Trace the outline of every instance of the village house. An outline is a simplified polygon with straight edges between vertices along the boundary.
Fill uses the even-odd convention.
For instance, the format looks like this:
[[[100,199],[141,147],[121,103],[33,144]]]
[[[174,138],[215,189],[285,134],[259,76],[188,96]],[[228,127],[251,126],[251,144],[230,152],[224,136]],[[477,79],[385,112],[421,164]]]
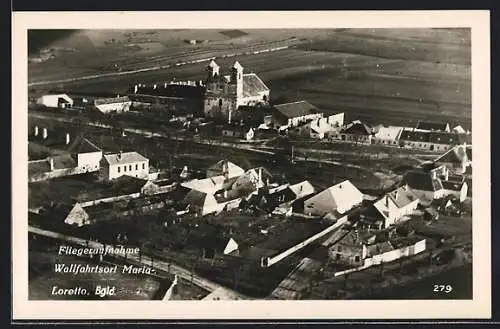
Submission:
[[[404,218],[404,217],[413,213],[419,204],[419,199],[407,185],[405,185],[388,193],[378,200],[376,202],[360,215],[360,219],[364,226],[372,228],[381,229],[386,228],[396,223]]]
[[[355,120],[341,129],[340,133],[335,136],[331,136],[335,139],[339,139],[343,141],[362,144],[372,144],[372,133],[371,129],[365,124],[358,120]]]
[[[415,171],[410,171],[405,174],[403,179],[404,183],[408,185],[417,196],[422,203],[428,203],[433,201],[431,200],[442,198],[445,192],[441,181],[436,173],[427,172],[414,170]]]
[[[76,161],[78,167],[90,172],[94,171],[98,171],[100,167],[100,162],[103,156],[102,150],[92,142],[86,138],[81,137],[77,137],[69,147],[68,150]]]
[[[254,139],[255,133],[254,129],[236,125],[227,125],[223,127],[221,132],[223,137],[229,137],[247,140],[248,141]]]
[[[98,98],[94,99],[94,105],[96,109],[103,113],[119,113],[129,111],[132,104],[132,102],[128,96],[119,96],[111,98]]]
[[[467,169],[471,164],[471,160],[469,159],[466,144],[460,145],[455,146],[438,157],[434,161],[435,164],[440,165],[444,165],[451,171],[456,174],[461,174],[465,173]]]
[[[361,204],[363,201],[363,194],[348,180],[345,181],[330,187],[309,198],[304,201],[304,213],[308,215],[323,216],[329,213],[339,214],[342,215]]]
[[[418,121],[416,128],[417,130],[428,131],[432,131],[445,132],[449,133],[450,131],[450,127],[448,123],[444,122],[434,122]]]
[[[141,178],[149,178],[149,159],[136,152],[118,152],[120,153],[108,154],[104,154],[100,166],[100,177],[105,180],[112,180],[124,175]]]
[[[207,67],[208,71],[208,76],[205,83],[206,89],[204,96],[204,104],[203,104],[205,116],[231,122],[235,119],[240,120],[239,106],[251,106],[264,105],[268,104],[270,90],[258,76],[257,74],[253,73],[244,74],[244,67],[237,61],[233,64],[230,74],[225,76],[220,75],[220,67],[212,60]]]
[[[446,151],[456,145],[461,145],[465,143],[466,135],[460,134],[443,132],[429,131],[424,131],[412,129],[403,129],[399,139],[399,145],[402,147],[430,151]]]
[[[397,260],[397,259],[414,255],[422,252],[426,250],[426,239],[422,239],[418,237],[397,236],[393,230],[387,237],[381,237],[368,231],[363,231],[355,230],[351,231],[338,242],[329,248],[329,255],[334,263],[354,268],[368,267]]]
[[[388,127],[380,127],[376,133],[374,134],[373,139],[374,144],[380,144],[397,146],[400,135],[404,128],[395,126],[390,126]]]
[[[50,108],[63,108],[61,109],[71,108],[73,105],[73,100],[66,94],[48,94],[50,95],[45,95],[41,96],[36,100],[36,104],[44,106]]]
[[[291,184],[286,184],[272,188],[269,188],[268,193],[266,197],[268,202],[273,209],[277,207],[283,208],[282,210],[286,212],[290,207],[293,207],[293,203],[298,200],[305,198],[315,193],[316,191],[313,185],[309,181],[305,180],[296,184],[290,185]]]
[[[277,129],[284,126],[292,128],[305,123],[309,121],[314,120],[320,119],[323,117],[323,113],[317,107],[306,101],[299,101],[295,102],[287,103],[276,105],[274,105],[274,112],[271,118],[265,118],[264,123],[268,125],[269,127],[273,127]]]
[[[238,177],[245,173],[245,170],[240,167],[232,162],[225,160],[221,160],[209,167],[206,171],[206,177],[221,176],[226,176],[229,178]]]
[[[344,112],[339,114],[320,118],[312,120],[312,119],[300,124],[295,127],[288,130],[288,135],[291,136],[305,137],[307,138],[322,139],[326,138],[331,134],[338,131],[343,124],[344,118]]]

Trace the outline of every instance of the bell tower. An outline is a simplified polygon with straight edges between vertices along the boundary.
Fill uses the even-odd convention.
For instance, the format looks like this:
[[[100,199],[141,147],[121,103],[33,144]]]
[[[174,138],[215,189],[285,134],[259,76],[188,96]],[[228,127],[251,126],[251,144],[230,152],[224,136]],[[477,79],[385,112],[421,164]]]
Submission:
[[[219,69],[220,67],[216,64],[214,60],[211,60],[208,66],[207,65],[208,76],[209,80],[211,78],[213,78],[219,75]]]
[[[236,85],[236,94],[237,106],[238,104],[239,106],[242,101],[243,95],[243,68],[240,63],[236,61],[233,66],[231,70],[231,80],[230,78],[231,83]]]

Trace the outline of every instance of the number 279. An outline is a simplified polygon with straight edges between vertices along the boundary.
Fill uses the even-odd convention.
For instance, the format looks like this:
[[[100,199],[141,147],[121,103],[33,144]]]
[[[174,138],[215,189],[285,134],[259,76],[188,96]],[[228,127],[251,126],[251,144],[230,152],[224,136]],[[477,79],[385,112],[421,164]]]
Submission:
[[[437,284],[432,287],[434,287],[433,290],[435,292],[439,292],[450,293],[453,289],[451,285],[437,285]]]

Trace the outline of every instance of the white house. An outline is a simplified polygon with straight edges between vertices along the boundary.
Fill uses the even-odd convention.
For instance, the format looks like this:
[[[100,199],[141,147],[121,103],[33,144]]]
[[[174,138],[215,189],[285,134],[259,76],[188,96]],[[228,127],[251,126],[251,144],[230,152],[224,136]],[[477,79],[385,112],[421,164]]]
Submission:
[[[94,100],[94,106],[100,111],[104,113],[117,112],[116,113],[129,111],[130,107],[132,103],[128,96],[118,97],[120,96],[112,98],[103,98]]]
[[[37,104],[52,108],[69,108],[73,106],[73,100],[66,94],[51,94],[47,95],[44,95],[38,98],[36,102]]]
[[[207,169],[206,174],[207,177],[220,176],[225,176],[227,173],[227,178],[231,178],[240,176],[245,173],[245,170],[240,167],[237,165],[227,160],[220,160],[215,164],[211,166]]]
[[[147,179],[149,175],[149,159],[136,152],[121,152],[113,154],[104,154],[100,166],[100,175],[103,180],[112,180],[121,176],[126,175],[140,178]]]
[[[394,145],[397,146],[398,144],[399,136],[400,136],[403,129],[402,127],[392,126],[388,126],[390,127],[380,127],[373,137],[373,142],[376,144]]]
[[[274,106],[275,112],[273,116],[274,126],[281,126],[294,127],[303,123],[309,120],[314,120],[319,119],[323,117],[323,113],[315,106],[306,101],[296,101],[298,102],[287,103],[276,105]]]
[[[78,138],[69,146],[69,151],[77,161],[77,166],[88,171],[98,171],[100,167],[100,162],[102,158],[103,154],[101,149],[89,140],[85,138]]]
[[[419,203],[418,197],[406,184],[388,193],[378,200],[360,216],[363,223],[368,224],[369,228],[374,226],[378,229],[386,228],[394,224],[408,215],[414,212]]]
[[[330,187],[304,201],[304,210],[305,214],[322,216],[331,213],[335,213],[344,214],[362,203],[363,199],[363,194],[348,180],[345,181]]]

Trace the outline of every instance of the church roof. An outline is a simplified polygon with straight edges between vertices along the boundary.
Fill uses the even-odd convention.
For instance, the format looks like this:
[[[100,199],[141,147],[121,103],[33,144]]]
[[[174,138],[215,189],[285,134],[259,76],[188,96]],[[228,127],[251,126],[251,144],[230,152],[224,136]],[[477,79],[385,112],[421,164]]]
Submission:
[[[244,97],[255,96],[262,92],[269,91],[269,89],[259,77],[254,73],[248,73],[243,75],[243,95]]]

